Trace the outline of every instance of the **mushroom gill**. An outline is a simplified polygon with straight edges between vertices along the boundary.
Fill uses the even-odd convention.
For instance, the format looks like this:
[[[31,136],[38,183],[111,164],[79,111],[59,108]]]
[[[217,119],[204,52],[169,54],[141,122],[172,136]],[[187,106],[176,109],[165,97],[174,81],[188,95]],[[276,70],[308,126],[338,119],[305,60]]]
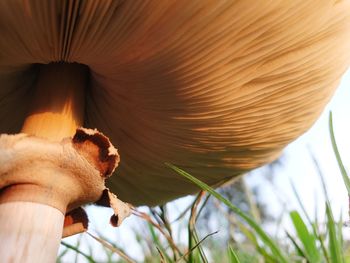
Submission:
[[[89,85],[85,92],[84,126],[98,129],[108,136],[120,153],[121,161],[117,173],[109,182],[109,186],[122,199],[136,205],[155,205],[196,191],[195,187],[167,168],[164,163],[169,162],[179,166],[205,182],[214,185],[274,160],[286,145],[306,131],[315,121],[335,90],[342,75],[350,64],[350,1],[306,1],[302,0],[284,1],[205,1],[201,0],[153,1],[113,1],[14,0],[0,2],[0,133],[15,133],[19,131],[26,116],[30,102],[29,98],[37,81],[39,69],[52,62],[79,63],[89,67]]]

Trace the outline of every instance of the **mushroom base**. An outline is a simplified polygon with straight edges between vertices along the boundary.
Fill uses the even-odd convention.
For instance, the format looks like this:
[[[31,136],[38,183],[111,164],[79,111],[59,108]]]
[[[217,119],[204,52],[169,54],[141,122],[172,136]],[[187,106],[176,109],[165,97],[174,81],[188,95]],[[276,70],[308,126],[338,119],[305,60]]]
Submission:
[[[0,248],[1,262],[25,263],[36,262],[55,262],[56,257],[62,233],[62,227],[64,218],[64,214],[57,209],[50,206],[37,203],[27,202],[11,202],[0,204]]]
[[[41,138],[25,134],[9,135],[4,134],[0,136],[0,233],[0,242],[6,245],[8,240],[13,241],[13,234],[21,236],[18,242],[29,242],[28,233],[43,241],[39,236],[47,232],[46,239],[52,239],[51,235],[57,235],[57,231],[52,232],[45,224],[55,224],[55,228],[59,225],[59,238],[62,234],[62,229],[64,225],[63,237],[85,231],[88,226],[87,215],[80,206],[90,203],[113,207],[114,211],[110,222],[114,225],[119,226],[123,219],[131,214],[129,205],[118,200],[105,186],[105,179],[113,172],[119,161],[117,150],[112,146],[107,137],[97,131],[79,128],[73,138],[66,138],[59,142],[54,142]],[[17,213],[21,219],[15,219],[21,221],[27,221],[23,216],[23,208],[28,215],[29,222],[14,224],[12,228],[8,227]],[[36,213],[37,206],[44,209],[48,212]],[[34,225],[29,232],[26,228],[28,223]],[[42,223],[47,229],[35,229]],[[8,216],[8,211],[12,211]],[[27,249],[25,245],[22,249]],[[63,222],[65,213],[66,217]],[[49,262],[45,260],[41,262]]]

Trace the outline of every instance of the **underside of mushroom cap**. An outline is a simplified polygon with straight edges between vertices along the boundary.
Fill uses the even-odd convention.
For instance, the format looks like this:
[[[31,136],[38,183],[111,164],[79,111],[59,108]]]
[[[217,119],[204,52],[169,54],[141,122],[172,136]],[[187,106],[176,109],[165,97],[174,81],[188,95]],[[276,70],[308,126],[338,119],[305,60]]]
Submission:
[[[62,61],[86,64],[90,69],[90,84],[87,92],[85,126],[98,129],[107,135],[118,149],[121,159],[117,175],[110,180],[110,187],[122,199],[136,205],[143,204],[154,205],[196,191],[196,187],[171,171],[163,163],[171,162],[211,185],[216,185],[244,172],[274,160],[285,146],[304,132],[312,125],[333,93],[342,75],[350,63],[350,1],[258,1],[192,1],[85,1],[9,0],[0,2],[0,133],[17,133],[22,125],[40,64]]]

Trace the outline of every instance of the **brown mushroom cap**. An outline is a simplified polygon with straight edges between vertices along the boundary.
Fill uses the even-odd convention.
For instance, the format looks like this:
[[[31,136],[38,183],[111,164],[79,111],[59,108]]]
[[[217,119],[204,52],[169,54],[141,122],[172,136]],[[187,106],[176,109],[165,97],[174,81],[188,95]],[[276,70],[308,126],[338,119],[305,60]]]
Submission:
[[[195,0],[155,1],[92,1],[2,0],[0,7],[0,133],[14,133],[19,131],[25,117],[39,65],[59,61],[86,64],[90,70],[90,84],[86,92],[85,126],[99,129],[109,137],[120,153],[121,161],[117,173],[110,181],[110,187],[122,199],[136,205],[145,204],[153,205],[196,191],[196,187],[167,168],[163,162],[171,162],[211,185],[217,185],[237,175],[274,160],[285,146],[304,132],[314,123],[337,86],[342,75],[350,63],[350,1],[307,1],[303,0],[263,1],[244,0],[240,1]]]

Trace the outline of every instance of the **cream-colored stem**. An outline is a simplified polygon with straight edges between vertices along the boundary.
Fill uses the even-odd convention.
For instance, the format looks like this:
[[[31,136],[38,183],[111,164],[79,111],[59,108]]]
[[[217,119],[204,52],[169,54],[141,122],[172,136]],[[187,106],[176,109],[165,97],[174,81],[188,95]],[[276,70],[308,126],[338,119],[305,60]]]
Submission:
[[[0,247],[1,262],[21,263],[42,262],[55,262],[56,257],[62,234],[62,227],[64,219],[63,213],[57,209],[46,205],[28,202],[11,202],[0,205],[0,220],[1,224],[0,239],[1,240]]]
[[[1,262],[33,262],[37,263],[44,262],[55,262],[61,238],[65,211],[61,211],[48,205],[31,202],[25,200],[26,193],[21,192],[21,187],[13,187],[13,192],[11,188],[0,192],[2,202],[0,206],[0,250]],[[78,126],[81,126],[83,122],[84,104],[84,90],[87,83],[87,67],[77,64],[54,63],[47,65],[43,65],[39,73],[37,84],[33,95],[31,108],[22,128],[22,132],[46,138],[54,141],[58,141],[65,137],[72,136]],[[35,195],[36,191],[28,191],[28,195]],[[22,197],[23,201],[15,200],[17,195]],[[27,200],[35,200],[35,196],[33,196]],[[40,190],[37,194],[41,194]],[[14,196],[14,200],[10,199]]]

